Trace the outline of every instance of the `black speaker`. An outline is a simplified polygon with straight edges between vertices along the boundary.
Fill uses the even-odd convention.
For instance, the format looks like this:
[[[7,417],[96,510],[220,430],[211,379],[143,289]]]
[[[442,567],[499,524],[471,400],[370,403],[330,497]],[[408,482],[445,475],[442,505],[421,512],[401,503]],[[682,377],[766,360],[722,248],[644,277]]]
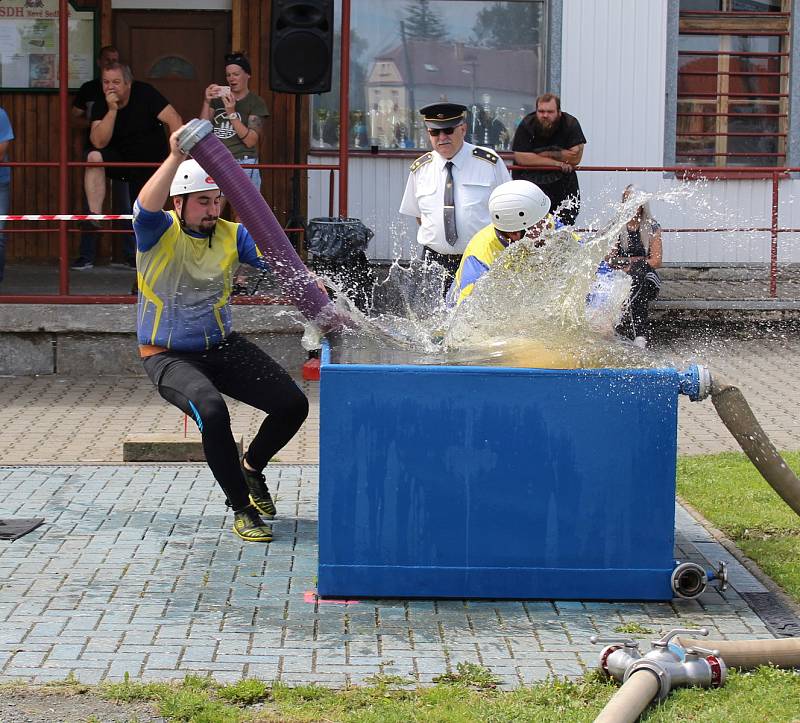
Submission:
[[[272,0],[271,12],[270,59],[270,86],[271,90],[299,94],[325,93],[331,89],[331,75],[333,40],[333,0]]]

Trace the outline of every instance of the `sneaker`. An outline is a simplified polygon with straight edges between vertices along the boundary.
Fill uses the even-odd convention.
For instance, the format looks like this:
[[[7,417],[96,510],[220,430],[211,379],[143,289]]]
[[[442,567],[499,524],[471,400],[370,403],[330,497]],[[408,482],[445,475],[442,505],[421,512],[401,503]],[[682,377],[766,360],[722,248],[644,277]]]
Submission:
[[[233,530],[235,534],[243,540],[251,542],[261,542],[268,543],[273,540],[272,527],[264,523],[256,510],[253,506],[249,505],[243,509],[234,513],[234,519]]]
[[[123,260],[113,260],[110,262],[110,266],[120,268],[125,268],[136,269],[136,263],[135,259],[125,259]]]
[[[265,481],[265,475],[260,472],[253,471],[246,469],[242,461],[241,467],[249,492],[249,498],[252,504],[262,515],[268,519],[274,519],[277,513],[275,506]]]
[[[636,336],[633,340],[633,344],[638,347],[644,349],[647,347],[647,342],[646,337],[642,336]]]
[[[79,257],[71,264],[70,268],[74,270],[87,270],[92,269],[94,265],[93,262],[83,257]]]

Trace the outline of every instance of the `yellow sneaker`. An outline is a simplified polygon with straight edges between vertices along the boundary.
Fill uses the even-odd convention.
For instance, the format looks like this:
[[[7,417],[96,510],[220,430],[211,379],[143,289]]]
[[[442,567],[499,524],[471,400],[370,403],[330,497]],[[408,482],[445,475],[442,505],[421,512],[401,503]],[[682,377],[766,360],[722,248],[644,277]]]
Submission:
[[[236,535],[245,541],[270,543],[273,539],[272,526],[264,523],[257,511],[253,506],[249,506],[241,510],[234,513],[234,519],[233,530]]]
[[[249,498],[252,504],[258,511],[263,516],[268,519],[274,519],[277,513],[276,508],[265,481],[265,474],[247,469],[242,462],[241,466],[244,477],[249,493]]]

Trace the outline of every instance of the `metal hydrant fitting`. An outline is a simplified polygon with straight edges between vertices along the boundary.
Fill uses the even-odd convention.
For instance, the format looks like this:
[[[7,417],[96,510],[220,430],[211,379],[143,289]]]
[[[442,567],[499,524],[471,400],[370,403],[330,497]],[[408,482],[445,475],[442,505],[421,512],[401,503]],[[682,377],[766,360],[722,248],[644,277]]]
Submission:
[[[608,676],[622,683],[626,681],[636,672],[647,671],[653,674],[658,682],[657,700],[664,700],[673,688],[686,686],[709,687],[719,687],[725,682],[727,667],[717,651],[696,646],[684,649],[670,641],[680,634],[708,635],[708,629],[702,628],[697,630],[674,629],[659,640],[652,642],[652,650],[642,657],[637,642],[629,639],[591,638],[592,643],[607,642],[612,643],[601,650],[599,667]]]

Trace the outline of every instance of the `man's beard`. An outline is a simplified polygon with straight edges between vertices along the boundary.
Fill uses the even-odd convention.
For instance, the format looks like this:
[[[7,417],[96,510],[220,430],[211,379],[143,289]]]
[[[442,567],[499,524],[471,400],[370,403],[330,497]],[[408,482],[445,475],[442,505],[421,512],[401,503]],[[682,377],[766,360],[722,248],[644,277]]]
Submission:
[[[208,218],[204,218],[199,224],[199,228],[200,232],[211,235],[215,229],[218,219],[219,218],[213,218],[213,220]]]
[[[560,121],[560,113],[553,122],[552,124],[545,125],[539,120],[538,116],[534,116],[533,123],[535,136],[547,139],[554,135]]]

